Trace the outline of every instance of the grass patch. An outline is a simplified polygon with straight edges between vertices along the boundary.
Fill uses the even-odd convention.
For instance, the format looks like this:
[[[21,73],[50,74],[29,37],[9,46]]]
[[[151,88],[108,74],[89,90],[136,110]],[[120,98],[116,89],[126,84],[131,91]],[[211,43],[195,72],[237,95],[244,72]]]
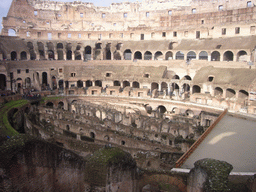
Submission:
[[[29,101],[25,100],[20,100],[16,101],[12,101],[5,104],[4,104],[0,110],[0,133],[1,135],[10,136],[18,135],[19,134],[11,125],[8,120],[8,112],[13,108],[19,108],[29,103]]]

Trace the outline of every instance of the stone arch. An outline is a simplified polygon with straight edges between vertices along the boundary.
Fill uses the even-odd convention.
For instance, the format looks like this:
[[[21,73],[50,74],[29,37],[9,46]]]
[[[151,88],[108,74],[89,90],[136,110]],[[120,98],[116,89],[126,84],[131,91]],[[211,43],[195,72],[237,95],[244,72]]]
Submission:
[[[124,60],[132,60],[132,53],[130,49],[126,49],[124,52]]]
[[[91,55],[92,51],[91,50],[91,46],[86,46],[84,49],[84,59],[87,60],[91,60]]]
[[[214,96],[223,96],[223,89],[219,87],[216,87],[214,90]]]
[[[167,51],[169,52],[166,52],[165,56],[165,60],[172,60],[173,58],[173,53],[171,51]]]
[[[16,36],[16,30],[12,29],[8,29],[8,36]]]
[[[35,60],[36,59],[36,55],[34,49],[33,43],[31,42],[27,42],[27,46],[29,50],[30,58],[30,60]]]
[[[234,56],[233,52],[230,51],[226,51],[223,56],[223,61],[233,61]]]
[[[63,60],[64,59],[63,50],[57,50],[58,60]]]
[[[172,79],[180,79],[180,78],[177,74],[173,76]]]
[[[154,60],[163,60],[163,53],[161,51],[157,51],[154,56]]]
[[[161,85],[161,91],[166,91],[167,94],[168,91],[168,86],[166,82],[162,82]]]
[[[48,84],[48,77],[47,72],[43,72],[42,75],[42,84],[43,86],[47,86]]]
[[[123,84],[123,88],[128,87],[130,87],[130,82],[126,81],[124,81]]]
[[[182,87],[184,91],[185,92],[189,92],[190,90],[190,85],[186,83],[185,84],[184,83]]]
[[[57,89],[57,81],[55,76],[52,76],[52,86],[53,90]]]
[[[31,81],[30,77],[26,77],[28,78],[25,78],[25,86],[26,88],[30,88],[31,86]]]
[[[23,84],[23,82],[21,78],[17,78],[16,83],[17,83],[17,87],[20,88],[22,88]]]
[[[157,112],[161,113],[162,114],[166,113],[167,111],[166,107],[162,105],[159,105],[157,108]]]
[[[48,59],[50,60],[54,60],[55,59],[54,54],[54,44],[52,42],[48,42],[47,44],[48,54]]]
[[[91,87],[92,85],[92,81],[91,80],[87,80],[86,83],[86,87]]]
[[[103,87],[102,86],[102,81],[100,80],[96,80],[95,82],[95,86]]]
[[[135,88],[140,88],[140,83],[136,81],[135,80],[132,84],[132,87]]]
[[[120,81],[116,80],[113,82],[114,87],[115,86],[121,86],[121,85]]]
[[[185,111],[185,115],[189,117],[193,117],[194,116],[194,112],[192,110],[188,109]]]
[[[40,57],[39,58],[40,60],[44,60],[45,58],[44,44],[41,42],[37,42],[39,55]]]
[[[53,102],[47,102],[46,105],[46,107],[51,108],[53,108],[54,105]]]
[[[155,82],[152,82],[151,85],[151,91],[155,90],[156,88],[158,91],[159,85],[159,84]]]
[[[189,51],[187,54],[187,60],[186,58],[187,61],[191,60],[196,59],[196,53],[193,51]]]
[[[179,50],[176,54],[175,59],[178,60],[184,60],[184,53],[180,51]]]
[[[201,93],[201,87],[197,85],[194,85],[192,88],[192,94],[197,93]]]
[[[70,43],[69,42],[66,46],[66,60],[72,60],[72,44]]]
[[[62,43],[58,43],[57,45],[57,49],[63,49],[64,47]]]
[[[107,50],[106,51],[106,60],[111,60],[112,56],[112,54],[110,50],[111,49]]]
[[[136,51],[134,54],[134,59],[141,60],[142,59],[142,55],[140,51]]]
[[[201,51],[199,54],[199,60],[208,60],[208,53],[205,51]]]
[[[16,51],[12,51],[11,54],[11,60],[17,60],[17,52]]]
[[[179,89],[180,89],[178,84],[176,83],[172,83],[172,92],[174,92],[174,95],[178,96],[175,94],[179,94]]]
[[[189,75],[185,75],[182,79],[183,80],[187,80],[191,81],[192,79]]]
[[[243,51],[239,51],[237,54],[237,61],[242,62],[246,62],[247,60],[247,52],[242,50]]]
[[[121,52],[119,51],[115,51],[114,54],[114,60],[121,60],[122,56],[121,57]]]
[[[58,108],[60,109],[64,109],[64,102],[60,101],[59,103],[58,101]]]
[[[238,97],[238,98],[243,99],[247,98],[249,95],[247,91],[243,90],[239,90]]]
[[[81,46],[79,43],[76,47],[75,54],[75,60],[81,60],[82,58],[81,50]]]
[[[93,140],[94,139],[96,138],[96,134],[94,132],[90,132],[90,136]]]
[[[6,88],[6,75],[2,74],[0,74],[0,90],[5,90]]]
[[[63,89],[64,87],[64,81],[63,80],[59,80],[58,84],[60,89]]]
[[[236,94],[235,90],[234,90],[230,88],[229,87],[226,91],[226,98],[231,98],[235,96]]]
[[[220,53],[217,51],[213,51],[211,54],[211,61],[220,61]]]
[[[152,60],[152,53],[150,51],[146,51],[144,54],[144,60]]]
[[[83,81],[79,80],[77,82],[77,86],[78,88],[82,88],[83,86]]]

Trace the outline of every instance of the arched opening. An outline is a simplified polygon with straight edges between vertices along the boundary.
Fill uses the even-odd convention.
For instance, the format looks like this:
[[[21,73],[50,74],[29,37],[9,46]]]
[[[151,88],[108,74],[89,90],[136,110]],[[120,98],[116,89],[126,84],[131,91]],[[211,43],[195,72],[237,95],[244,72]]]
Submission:
[[[246,99],[249,95],[247,91],[243,90],[240,90],[238,94],[238,98],[242,99]]]
[[[23,50],[20,54],[20,59],[23,60],[27,60],[27,53],[24,51]]]
[[[57,50],[58,58],[58,60],[63,60],[64,58],[63,54],[63,50]]]
[[[62,43],[58,43],[57,45],[57,49],[63,49],[64,47]]]
[[[211,61],[220,61],[220,53],[217,51],[215,51],[211,53]]]
[[[64,88],[64,81],[63,80],[59,80],[58,85],[59,83],[59,88],[62,89]]]
[[[44,46],[45,45],[41,42],[36,43],[38,44],[38,50],[40,57],[39,59],[42,60],[46,59],[45,58]]]
[[[0,90],[5,90],[6,88],[6,76],[4,74],[0,74]]]
[[[114,81],[113,85],[114,83],[114,86],[121,86],[121,85],[120,81],[116,81],[118,80]]]
[[[106,60],[111,60],[111,51],[109,49],[106,53]]]
[[[152,60],[152,53],[150,51],[146,51],[144,54],[144,60]]]
[[[9,29],[8,32],[8,36],[16,36],[16,31],[13,29]]]
[[[190,76],[188,75],[185,76],[181,79],[186,80],[192,81],[190,80],[192,80]]]
[[[184,60],[184,53],[180,51],[179,50],[176,54],[176,60]]]
[[[54,104],[51,102],[47,102],[46,105],[46,107],[51,108],[53,108]]]
[[[67,56],[67,60],[72,60],[72,52],[73,51],[69,50],[67,52],[66,58]]]
[[[124,81],[123,84],[123,88],[124,88],[128,86],[129,87],[130,86],[130,82],[126,81]]]
[[[92,81],[88,80],[86,82],[86,87],[91,87],[92,85]]]
[[[159,84],[155,82],[151,83],[151,92],[156,89],[158,90],[159,86]]]
[[[226,96],[227,98],[231,98],[235,96],[236,94],[235,90],[229,88],[229,89],[226,90]]]
[[[192,94],[197,93],[201,93],[201,87],[197,86],[199,85],[194,85],[192,88]]]
[[[161,85],[161,91],[166,91],[167,94],[168,91],[168,86],[166,82],[162,82]]]
[[[44,72],[42,74],[42,84],[45,88],[48,84],[48,78],[47,80],[48,76],[47,78],[47,74],[48,73]]]
[[[95,86],[103,87],[102,86],[102,81],[98,80],[95,81]]]
[[[186,83],[185,84],[184,83],[182,87],[184,91],[185,92],[190,92],[190,85]]]
[[[214,90],[214,96],[223,96],[223,89],[219,87],[216,87]]]
[[[121,58],[121,52],[119,51],[115,51],[114,54],[114,60],[121,60],[122,56]]]
[[[65,81],[65,88],[69,88],[69,81]]]
[[[74,53],[75,53],[75,60],[81,60],[82,59],[82,55],[80,49],[81,49],[81,45],[79,44],[78,44]]]
[[[189,117],[193,117],[194,116],[194,112],[192,110],[188,109],[187,111],[186,109],[185,115]]]
[[[175,75],[171,78],[174,79],[179,79],[181,78],[177,75]]]
[[[201,51],[199,54],[199,60],[208,60],[208,53],[205,51]]]
[[[63,102],[59,102],[58,105],[59,110],[60,109],[64,109],[64,103]]]
[[[167,111],[165,106],[162,105],[158,106],[157,111],[157,113],[160,115],[158,116],[162,118],[164,113]]]
[[[140,88],[140,86],[139,82],[135,81],[134,81],[132,85],[133,88]]]
[[[247,52],[243,51],[239,51],[237,54],[237,61],[242,62],[247,62]]]
[[[157,60],[163,60],[163,53],[159,51],[158,50],[155,54],[154,59]]]
[[[174,96],[178,96],[179,92],[179,85],[176,83],[172,83],[171,88],[172,86],[172,90],[170,91],[172,91]]]
[[[140,51],[136,51],[138,52],[135,52],[134,57],[134,59],[141,60],[142,59],[142,55]]]
[[[83,86],[83,81],[79,80],[77,82],[77,86],[78,88],[82,88]]]
[[[52,86],[53,90],[57,89],[57,81],[55,76],[52,76]]]
[[[11,54],[11,60],[17,60],[17,53],[14,51],[12,51]]]
[[[195,59],[196,59],[196,53],[193,51],[189,51],[187,54],[187,61],[189,61]]]
[[[165,60],[172,60],[173,58],[173,53],[170,51],[168,51],[165,56]]]
[[[66,125],[66,130],[69,131],[70,131],[70,126],[68,125]]]
[[[121,143],[121,145],[125,145],[125,141],[122,140]]]
[[[223,61],[233,61],[233,52],[230,51],[226,51],[223,56]]]
[[[132,58],[132,53],[130,49],[126,49],[124,52],[124,60],[131,60]]]
[[[95,133],[91,132],[90,133],[90,137],[93,139],[95,139]]]
[[[48,50],[48,59],[50,60],[54,60],[54,52],[52,50]]]
[[[86,46],[84,50],[84,55],[85,53],[84,60],[91,60],[91,47],[90,46]]]
[[[21,78],[17,78],[16,83],[17,83],[17,87],[20,88],[22,88],[23,84],[23,82]]]

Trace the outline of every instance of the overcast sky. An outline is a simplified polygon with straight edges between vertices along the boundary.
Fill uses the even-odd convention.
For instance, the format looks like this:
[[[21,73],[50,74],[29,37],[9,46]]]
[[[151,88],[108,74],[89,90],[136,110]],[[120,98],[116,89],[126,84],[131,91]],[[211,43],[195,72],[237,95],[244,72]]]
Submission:
[[[13,0],[0,0],[0,20],[1,24],[0,29],[2,29],[2,17],[6,17],[10,6],[12,1]],[[99,6],[108,6],[112,3],[115,3],[124,1],[124,0],[81,0],[79,1],[86,2],[92,2],[94,5]],[[58,1],[67,2],[71,2],[74,0],[55,0]],[[126,0],[125,1],[134,2],[138,0],[136,0]]]

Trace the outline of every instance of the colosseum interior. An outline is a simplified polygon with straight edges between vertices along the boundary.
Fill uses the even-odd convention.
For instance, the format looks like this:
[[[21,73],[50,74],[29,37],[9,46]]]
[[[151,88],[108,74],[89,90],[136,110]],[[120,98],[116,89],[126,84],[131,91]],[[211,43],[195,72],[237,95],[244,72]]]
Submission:
[[[234,114],[252,118],[256,118],[256,72],[255,68],[256,48],[256,8],[253,0],[145,0],[141,2],[131,2],[113,3],[108,7],[98,7],[93,4],[78,1],[70,2],[60,2],[40,0],[13,0],[6,17],[3,17],[0,41],[0,88],[2,108],[7,101],[26,99],[30,102],[24,107],[10,112],[8,118],[10,123],[18,132],[36,136],[73,152],[81,157],[87,157],[101,147],[118,147],[131,154],[139,168],[146,170],[171,171],[176,162],[201,135],[226,109]],[[143,181],[132,189],[120,184],[121,191],[140,191]],[[24,191],[17,178],[14,182],[17,190]],[[106,191],[118,191],[114,185],[107,185]],[[75,188],[78,192],[85,189],[84,185]],[[186,187],[177,185],[180,191],[186,191]],[[0,131],[1,137],[12,136]],[[1,171],[6,169],[0,168],[0,175],[4,175]],[[33,187],[28,182],[26,186]]]

